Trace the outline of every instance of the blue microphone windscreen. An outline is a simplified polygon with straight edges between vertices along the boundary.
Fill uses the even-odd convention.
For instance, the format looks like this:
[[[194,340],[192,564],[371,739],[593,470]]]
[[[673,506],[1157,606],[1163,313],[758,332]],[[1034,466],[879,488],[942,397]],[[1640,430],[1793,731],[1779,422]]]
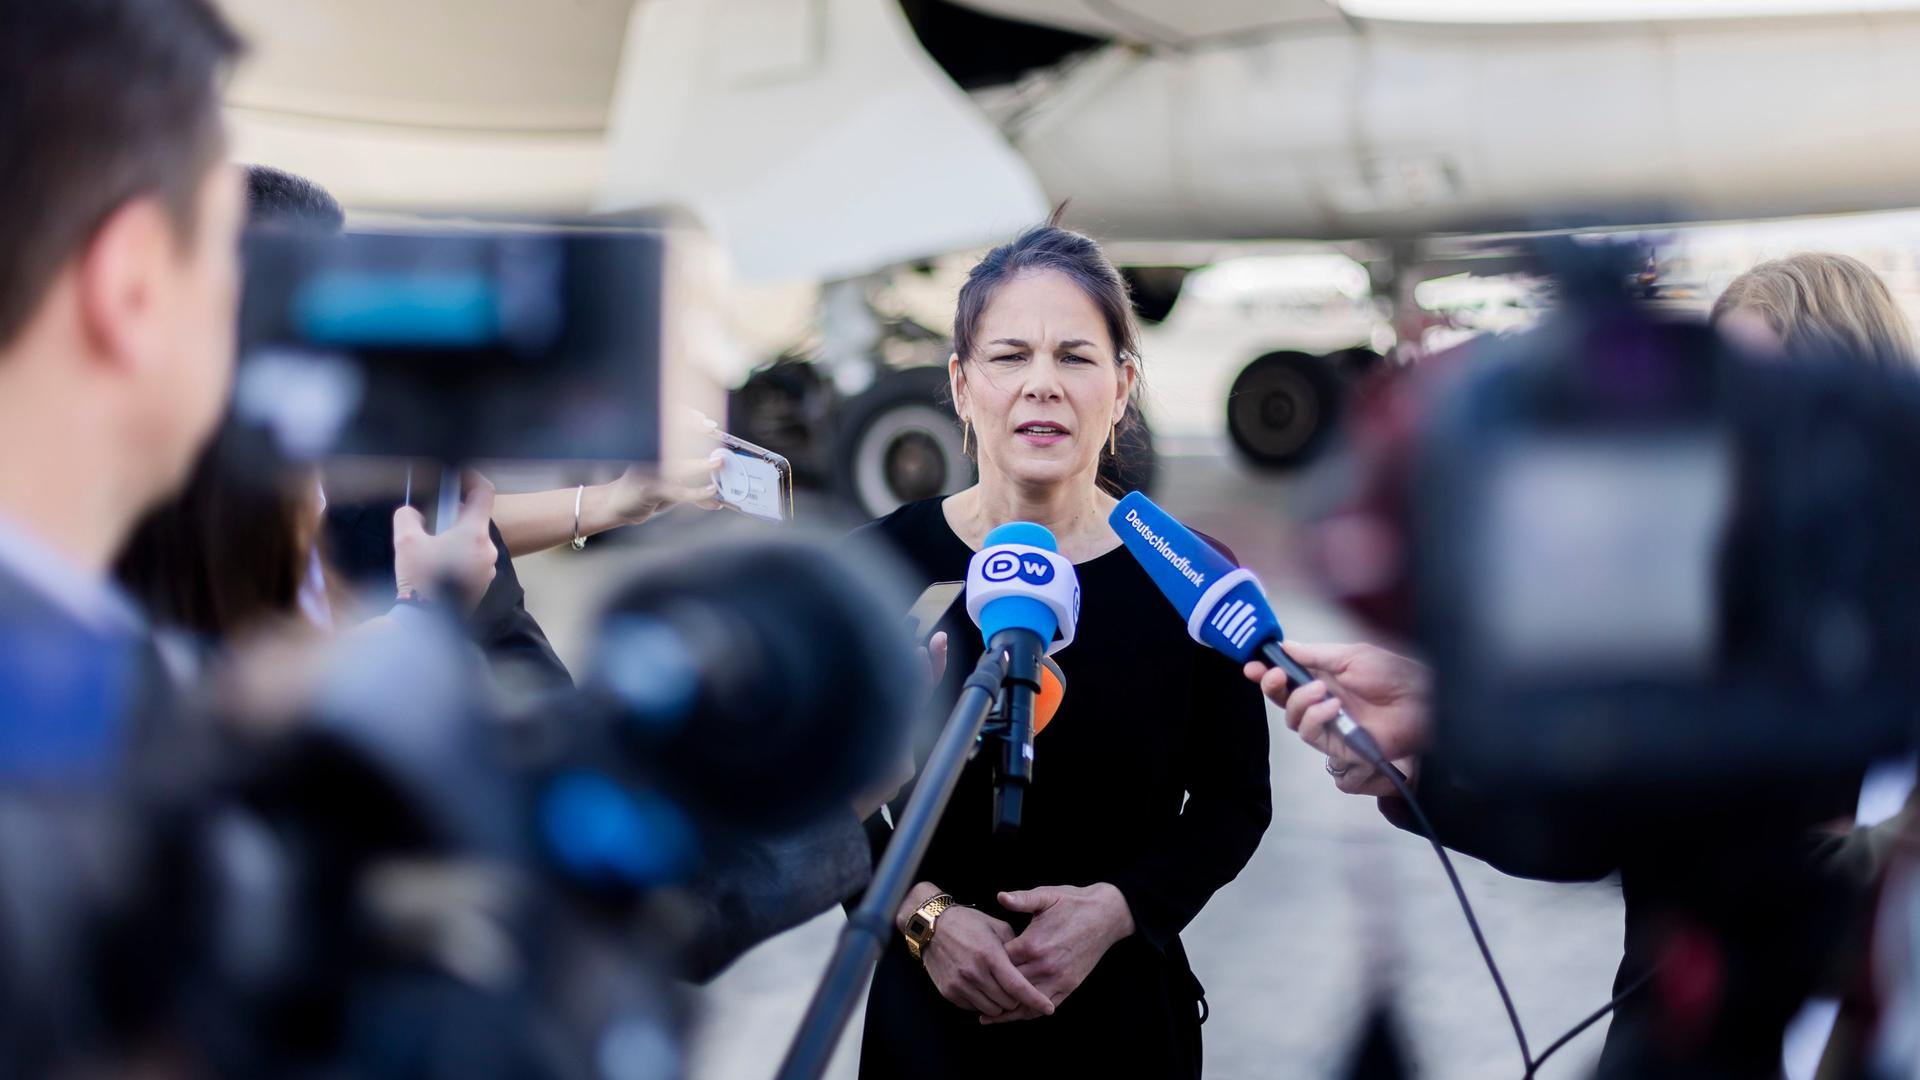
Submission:
[[[1210,602],[1198,629],[1198,641],[1243,663],[1253,657],[1265,641],[1282,639],[1281,628],[1257,581],[1249,578],[1235,584],[1222,595]]]
[[[1208,587],[1235,568],[1220,552],[1154,504],[1143,494],[1136,491],[1122,499],[1110,516],[1110,525],[1184,619],[1189,618]]]
[[[1058,555],[1057,543],[1049,529],[1032,522],[1010,522],[989,532],[979,553],[970,561],[967,589],[968,610],[989,642],[1000,631],[1016,628],[1031,630],[1045,642],[1070,642],[1078,615],[1079,590],[1072,564]]]
[[[1057,543],[1051,531],[1037,523],[1017,521],[998,526],[986,535],[982,546],[988,548],[1001,545],[1016,544],[1039,548],[1049,551],[1058,551]]]
[[[1279,640],[1283,633],[1255,577],[1233,565],[1219,550],[1170,516],[1137,491],[1123,498],[1110,516],[1110,525],[1186,622],[1194,639],[1242,662],[1252,657],[1265,641]]]

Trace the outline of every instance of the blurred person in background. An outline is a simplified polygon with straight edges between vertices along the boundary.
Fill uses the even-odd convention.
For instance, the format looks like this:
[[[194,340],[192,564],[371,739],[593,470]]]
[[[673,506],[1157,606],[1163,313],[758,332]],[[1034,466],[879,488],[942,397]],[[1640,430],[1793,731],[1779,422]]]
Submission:
[[[456,601],[499,678],[522,678],[531,666],[533,689],[562,689],[572,683],[526,606],[511,558],[644,521],[682,502],[714,509],[714,488],[660,479],[635,466],[606,484],[500,496],[484,478],[469,473],[469,494],[458,523],[447,534],[430,535],[419,511],[406,505],[329,505],[321,489],[319,469],[284,466],[263,477],[259,462],[272,454],[231,423],[202,457],[186,493],[150,517],[121,561],[122,572],[154,605],[158,617],[217,645],[249,629],[292,628],[309,631],[357,621],[346,580],[438,601],[431,591],[443,575],[457,587]],[[872,866],[861,822],[899,787],[891,788],[858,796],[851,807],[765,835],[709,837],[701,870],[680,894],[686,931],[673,958],[677,975],[703,981],[712,978],[749,948],[830,908],[865,887]],[[334,234],[344,226],[345,214],[329,192],[306,178],[255,164],[246,170],[252,227]],[[540,707],[566,707],[566,697],[542,698]]]
[[[318,469],[280,463],[264,441],[230,423],[200,458],[178,500],[153,512],[121,556],[118,573],[161,623],[189,632],[203,649],[218,645],[239,629],[300,621],[321,629],[387,610],[354,611],[355,592],[378,595],[396,584],[394,574],[428,592],[435,576],[420,565],[396,567],[396,534],[419,553],[457,553],[447,571],[462,587],[461,605],[476,638],[509,684],[535,690],[569,686],[572,679],[527,606],[511,558],[643,521],[682,501],[711,506],[712,489],[651,480],[637,467],[606,484],[519,495],[492,495],[486,528],[494,555],[488,568],[475,567],[464,540],[435,542],[417,510],[385,504],[328,503]],[[345,212],[329,192],[314,182],[267,165],[245,168],[249,227],[333,235],[344,227]],[[574,513],[576,496],[581,506],[577,534]]]
[[[1196,643],[1106,521],[1117,499],[1098,484],[1098,471],[1132,412],[1140,362],[1132,310],[1122,277],[1094,241],[1049,222],[992,251],[973,268],[958,297],[950,375],[954,406],[978,455],[979,483],[955,495],[913,503],[862,529],[901,550],[923,584],[962,578],[989,531],[1013,520],[1043,524],[1075,565],[1085,602],[1073,643],[1056,656],[1072,688],[1036,745],[1044,780],[1032,787],[1018,835],[995,837],[986,811],[993,792],[987,753],[966,767],[894,923],[900,932],[878,964],[868,1001],[860,1069],[864,1077],[1030,1075],[1200,1076],[1205,993],[1189,967],[1179,934],[1215,892],[1236,876],[1255,850],[1271,816],[1266,723],[1257,693],[1238,682],[1231,664]],[[982,651],[979,635],[960,615],[943,620],[955,658],[936,702],[951,702]],[[932,923],[930,933],[907,936],[915,913]],[[870,821],[879,850],[891,832],[877,817]]]
[[[1331,726],[1342,709],[1372,734],[1387,758],[1397,763],[1447,847],[1482,859],[1510,875],[1549,881],[1595,881],[1618,873],[1626,910],[1624,955],[1613,988],[1617,995],[1641,984],[1668,954],[1673,930],[1662,904],[1683,863],[1698,858],[1683,839],[1626,834],[1592,823],[1515,821],[1508,806],[1477,796],[1426,755],[1431,743],[1431,674],[1421,662],[1370,644],[1287,643],[1285,647],[1316,679],[1292,688],[1283,673],[1256,661],[1244,671],[1286,714],[1286,722],[1306,743],[1327,756],[1326,770],[1342,792],[1378,797],[1383,815],[1400,828],[1417,833],[1417,823],[1391,781],[1348,748]],[[1883,282],[1861,261],[1838,253],[1805,253],[1760,264],[1734,279],[1712,308],[1711,319],[1728,337],[1758,351],[1841,355],[1862,363],[1893,368],[1911,365],[1911,331]],[[1784,886],[1768,903],[1770,927],[1804,925],[1847,914],[1878,872],[1872,853],[1886,846],[1863,832],[1841,839],[1831,827],[1852,817],[1851,792],[1783,792],[1781,805],[1797,804],[1802,835],[1766,834],[1755,843],[1755,858],[1786,865],[1771,880]],[[1634,1075],[1635,1043],[1651,1036],[1655,992],[1633,992],[1619,1005],[1602,1060],[1601,1075]],[[1720,1032],[1731,1076],[1778,1074],[1781,1031],[1790,1013],[1765,1030]],[[1803,989],[1833,976],[1827,969],[1845,931],[1818,936],[1826,948],[1802,950],[1783,932],[1775,943],[1789,981]],[[1890,801],[1896,809],[1913,786],[1910,760],[1895,766],[1905,783]],[[1702,819],[1717,817],[1717,808],[1702,806]],[[1672,836],[1683,837],[1687,823],[1675,823]]]
[[[1861,260],[1839,253],[1805,252],[1758,264],[1732,280],[1713,306],[1710,319],[1736,340],[1773,351],[1831,348],[1848,356],[1891,366],[1911,366],[1914,345],[1911,329],[1884,282]]]

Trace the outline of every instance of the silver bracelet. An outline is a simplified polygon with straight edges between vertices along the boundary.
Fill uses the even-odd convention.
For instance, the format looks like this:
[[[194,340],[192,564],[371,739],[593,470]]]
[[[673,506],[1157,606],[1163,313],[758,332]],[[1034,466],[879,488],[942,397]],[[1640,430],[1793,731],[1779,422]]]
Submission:
[[[581,533],[581,511],[585,485],[583,484],[577,487],[574,511],[574,525],[571,546],[573,550],[578,551],[583,550],[586,545],[586,538]]]

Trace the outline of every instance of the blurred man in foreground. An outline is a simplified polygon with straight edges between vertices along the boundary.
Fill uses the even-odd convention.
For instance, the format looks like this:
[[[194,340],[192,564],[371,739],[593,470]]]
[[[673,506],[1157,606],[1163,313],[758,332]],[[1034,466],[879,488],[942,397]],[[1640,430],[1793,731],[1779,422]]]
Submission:
[[[239,271],[236,243],[245,212],[240,177],[224,163],[226,145],[218,109],[218,80],[240,43],[205,0],[75,0],[54,4],[9,3],[0,24],[0,95],[9,137],[0,144],[0,233],[8,238],[8,257],[0,263],[0,617],[80,625],[97,634],[137,634],[138,620],[106,582],[108,563],[139,516],[177,487],[221,414],[231,375]]]

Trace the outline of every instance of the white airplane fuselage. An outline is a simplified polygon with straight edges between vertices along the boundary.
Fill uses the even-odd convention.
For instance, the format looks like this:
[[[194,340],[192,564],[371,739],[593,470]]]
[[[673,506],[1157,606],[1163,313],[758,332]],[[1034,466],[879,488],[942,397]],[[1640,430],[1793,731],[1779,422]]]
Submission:
[[[1426,24],[1348,19],[1323,0],[1136,0],[1093,6],[1070,0],[967,0],[970,7],[1091,35],[1088,48],[1008,85],[961,91],[929,56],[892,0],[599,0],[578,5],[418,0],[397,17],[391,4],[345,0],[291,18],[280,0],[233,0],[262,47],[232,94],[241,155],[314,174],[356,209],[573,213],[677,207],[694,213],[725,243],[746,278],[833,278],[992,240],[1071,197],[1074,219],[1113,239],[1359,238],[1852,211],[1920,204],[1920,13],[1527,25]],[[397,62],[369,85],[358,62],[369,40]]]

